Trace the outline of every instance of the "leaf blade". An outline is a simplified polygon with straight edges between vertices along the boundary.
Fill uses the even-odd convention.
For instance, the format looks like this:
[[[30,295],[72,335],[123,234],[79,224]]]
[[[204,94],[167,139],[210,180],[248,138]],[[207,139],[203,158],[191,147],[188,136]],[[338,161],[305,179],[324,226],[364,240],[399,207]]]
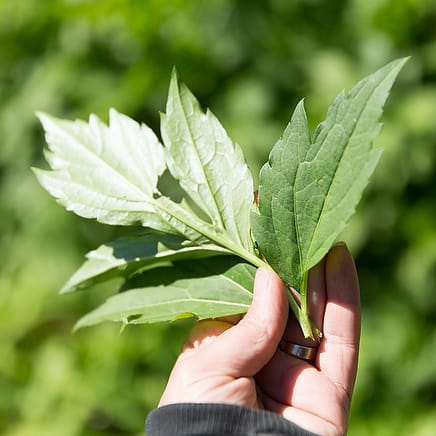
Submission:
[[[89,218],[95,218],[103,223],[127,225],[139,223],[167,232],[171,230],[155,213],[153,205],[153,195],[156,191],[157,180],[166,167],[164,149],[152,131],[146,125],[141,125],[111,108],[108,127],[92,114],[88,123],[79,120],[73,121],[61,120],[42,113],[37,114],[44,128],[49,151],[45,154],[52,171],[35,170],[37,176],[42,185],[65,206],[79,215]]]
[[[255,267],[244,263],[235,263],[230,266],[211,275],[207,275],[208,268],[203,262],[204,273],[197,276],[184,275],[183,268],[177,271],[175,280],[165,285],[156,285],[140,288],[129,289],[108,299],[105,303],[79,320],[75,329],[93,325],[105,321],[140,323],[171,321],[188,316],[195,316],[200,319],[230,315],[245,312],[248,308],[252,299],[252,286],[254,279]],[[209,266],[216,270],[216,265],[209,263]],[[170,274],[168,270],[164,275]],[[156,270],[155,273],[162,274]]]
[[[123,237],[104,244],[86,255],[87,259],[81,266],[70,278],[59,292],[66,293],[80,290],[117,277],[127,278],[138,271],[153,268],[168,263],[188,258],[192,260],[219,255],[230,255],[229,251],[211,244],[199,246],[179,236],[150,232],[144,234],[128,237]]]
[[[335,116],[330,120],[328,115],[325,124],[320,127],[314,139],[314,147],[318,153],[312,162],[322,162],[330,149],[327,140],[339,127],[342,131],[336,133],[337,148],[342,148],[342,153],[336,168],[330,171],[330,181],[323,187],[318,187],[316,193],[322,193],[324,200],[318,214],[324,218],[319,219],[316,226],[313,230],[310,244],[305,255],[306,260],[304,269],[308,270],[319,262],[345,227],[347,222],[354,213],[363,192],[379,160],[382,150],[375,148],[373,142],[379,133],[381,126],[379,121],[382,114],[384,105],[395,80],[407,59],[400,59],[390,63],[359,82],[348,94],[345,100],[336,103],[338,107],[334,111]],[[300,195],[304,177],[297,178],[296,196]],[[306,220],[300,219],[300,226],[305,226]],[[312,198],[314,191],[306,196]]]
[[[249,215],[252,203],[253,187],[252,177],[245,162],[242,152],[238,145],[233,143],[215,116],[209,111],[203,112],[198,102],[185,85],[179,85],[175,71],[171,80],[166,112],[161,118],[161,128],[163,140],[168,152],[168,167],[173,176],[179,181],[182,187],[195,202],[209,217],[213,226],[226,231],[234,241],[251,251],[250,228]]]
[[[353,214],[364,189],[379,159],[380,150],[373,148],[373,141],[380,129],[379,120],[391,86],[406,60],[400,59],[389,64],[361,81],[347,94],[341,93],[330,108],[325,122],[318,127],[311,141],[302,102],[298,105],[282,139],[278,141],[271,152],[269,162],[262,168],[259,191],[259,213],[251,216],[253,233],[261,251],[271,265],[285,281],[298,289],[304,282],[304,276],[308,270],[321,260]]]
[[[274,145],[269,157],[269,162],[262,167],[260,177],[258,213],[252,213],[251,220],[253,234],[263,254],[272,266],[286,282],[294,285],[300,281],[302,272],[301,254],[299,248],[300,240],[295,216],[294,187],[298,167],[295,163],[295,154],[298,161],[303,158],[310,146],[310,138],[308,125],[302,100],[300,101],[295,110],[290,122],[286,128],[282,138]]]

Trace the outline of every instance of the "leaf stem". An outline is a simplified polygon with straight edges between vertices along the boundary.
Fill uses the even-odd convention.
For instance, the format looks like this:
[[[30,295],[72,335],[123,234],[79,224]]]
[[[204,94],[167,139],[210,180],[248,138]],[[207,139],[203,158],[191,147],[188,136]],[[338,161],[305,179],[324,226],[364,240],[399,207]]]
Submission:
[[[207,223],[205,222],[198,222],[198,220],[192,219],[188,211],[184,209],[180,212],[180,206],[173,202],[170,209],[163,203],[154,202],[158,213],[159,208],[164,214],[171,216],[190,228],[195,231],[221,246],[228,249],[231,252],[257,267],[262,267],[272,269],[267,263],[250,251],[241,245],[235,243],[232,239],[228,238],[223,235],[223,229],[216,230]],[[161,215],[164,220],[166,217]]]
[[[305,338],[314,338],[314,333],[312,329],[312,323],[309,317],[308,304],[307,291],[308,277],[308,273],[306,270],[303,274],[300,286],[300,295],[301,299],[300,306],[300,316],[299,321],[304,334]]]
[[[307,293],[308,277],[308,273],[307,271],[303,273],[303,274],[300,287],[301,303],[301,309],[304,313],[308,313],[308,306]]]
[[[305,338],[310,338],[319,341],[322,335],[321,331],[316,327],[310,318],[308,303],[308,272],[306,271],[302,277],[300,288],[300,294],[301,298],[300,307],[298,307],[298,314],[297,318],[301,326]]]
[[[171,208],[166,207],[165,203],[156,203],[155,204],[158,213],[159,209],[163,214],[167,214],[171,216],[210,240],[227,249],[232,253],[236,255],[257,267],[262,267],[272,270],[272,267],[262,259],[241,245],[237,244],[232,240],[223,235],[223,230],[219,229],[217,231],[207,223],[197,221],[191,217],[188,211],[184,210],[179,210],[181,207],[173,203]],[[300,304],[288,289],[287,298],[291,308],[299,323],[306,338],[311,338],[317,340],[321,337],[321,333],[312,322],[309,317],[307,299],[307,287],[308,273],[306,272],[303,276],[300,288],[301,301]],[[161,215],[164,219],[167,217]]]

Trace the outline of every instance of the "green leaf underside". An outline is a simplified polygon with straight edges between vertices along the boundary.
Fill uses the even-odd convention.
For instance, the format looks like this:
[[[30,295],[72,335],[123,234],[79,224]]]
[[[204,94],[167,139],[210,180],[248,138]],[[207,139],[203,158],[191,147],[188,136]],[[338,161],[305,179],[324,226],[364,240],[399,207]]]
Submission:
[[[54,118],[45,114],[38,114],[44,128],[49,149],[46,153],[46,157],[53,171],[35,170],[41,184],[68,209],[83,217],[94,218],[104,223],[126,225],[140,223],[169,233],[172,229],[156,214],[153,205],[153,197],[159,176],[166,167],[164,150],[154,133],[150,129],[111,109],[109,126],[104,125],[96,116],[91,115],[88,123],[78,120],[73,122]]]
[[[269,162],[265,164],[260,173],[259,200],[259,213],[251,216],[252,231],[262,253],[273,268],[285,281],[298,289],[307,271],[322,259],[343,229],[354,211],[382,152],[373,147],[373,142],[380,129],[379,118],[393,82],[406,60],[402,59],[393,62],[362,80],[347,94],[341,93],[330,108],[326,120],[317,127],[313,140],[311,140],[303,103],[298,104],[291,120],[282,137],[275,145],[270,155]]]
[[[199,228],[202,223],[187,206],[182,206],[167,199],[164,211],[159,208],[157,185],[158,179],[166,167],[165,149],[150,128],[144,125],[140,125],[130,118],[111,109],[109,126],[104,125],[96,116],[91,115],[88,123],[78,120],[73,122],[59,119],[40,113],[38,115],[44,128],[49,149],[45,154],[52,171],[47,171],[38,169],[34,170],[42,186],[68,209],[85,218],[94,218],[103,223],[115,225],[132,225],[139,224],[165,233],[182,235],[186,238],[201,244],[210,241],[184,221],[185,216]],[[171,214],[171,220],[166,219],[166,214]],[[202,226],[207,228],[207,222]],[[182,219],[176,218],[183,215]]]
[[[178,236],[165,234],[150,231],[145,234],[121,238],[104,244],[87,254],[87,259],[62,288],[61,293],[65,293],[87,288],[110,279],[118,277],[127,278],[133,274],[145,269],[150,269],[165,263],[181,260],[187,258],[194,260],[224,254],[228,255],[229,251],[213,244],[198,246]]]
[[[250,236],[250,213],[253,195],[253,181],[240,147],[233,143],[220,123],[210,111],[203,112],[198,102],[186,86],[178,84],[176,72],[172,76],[166,110],[166,114],[161,115],[161,128],[164,144],[168,150],[168,167],[173,177],[180,181],[180,185],[192,199],[208,216],[215,227],[224,230],[230,240],[252,252],[252,244]]]
[[[252,300],[252,291],[255,271],[255,267],[246,263],[235,263],[235,259],[225,259],[214,262],[182,262],[172,267],[159,268],[150,272],[154,274],[144,274],[141,280],[147,284],[147,276],[151,282],[159,280],[159,276],[166,277],[168,283],[147,286],[127,290],[109,298],[105,303],[79,320],[75,328],[90,326],[105,321],[111,321],[129,323],[148,323],[166,321],[172,321],[189,316],[193,316],[202,319],[231,315],[246,312]],[[221,265],[224,269],[219,271]],[[196,264],[194,270],[192,264]],[[231,267],[225,266],[230,263]]]
[[[210,113],[204,114],[200,109],[198,103],[184,86],[180,95],[174,74],[168,101],[169,114],[163,116],[163,126],[166,148],[162,146],[155,135],[147,126],[141,125],[111,109],[109,127],[92,114],[88,123],[81,121],[71,122],[54,118],[44,114],[38,114],[44,128],[49,149],[46,155],[52,171],[34,170],[40,183],[69,210],[87,218],[95,218],[103,223],[119,225],[130,225],[139,223],[146,227],[166,233],[180,235],[200,245],[214,243],[227,248],[255,264],[263,263],[254,255],[249,226],[249,217],[252,201],[253,181],[240,149],[233,144],[220,124]],[[158,191],[157,186],[158,180],[166,168],[167,161],[182,188],[186,188],[196,207],[210,216],[210,223],[195,213],[187,202],[176,203]],[[171,133],[165,134],[165,124],[171,124],[174,129],[181,129],[187,137],[185,142]],[[178,172],[174,169],[174,161],[185,169]],[[172,109],[177,100],[180,104],[176,111]],[[194,138],[190,128],[197,129]],[[197,188],[200,195],[193,195]],[[189,107],[193,111],[186,116]]]

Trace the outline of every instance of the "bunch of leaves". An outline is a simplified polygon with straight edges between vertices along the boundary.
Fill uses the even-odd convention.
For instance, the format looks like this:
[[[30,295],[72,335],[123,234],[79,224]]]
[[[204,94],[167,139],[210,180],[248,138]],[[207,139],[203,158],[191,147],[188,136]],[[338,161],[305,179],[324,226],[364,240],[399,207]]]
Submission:
[[[372,144],[380,129],[379,120],[391,87],[406,59],[392,62],[361,81],[347,93],[340,93],[312,137],[302,101],[298,104],[282,136],[273,147],[268,161],[261,169],[257,203],[253,201],[253,180],[240,147],[231,140],[215,116],[208,110],[204,112],[191,92],[172,74],[165,114],[161,116],[162,143],[151,129],[111,109],[108,126],[91,114],[89,122],[61,120],[39,113],[48,145],[46,156],[52,170],[34,169],[39,181],[58,201],[78,215],[112,225],[141,225],[147,229],[142,234],[116,240],[103,245],[88,254],[85,262],[63,287],[64,293],[87,288],[115,277],[124,278],[119,292],[78,322],[76,327],[89,326],[106,320],[117,321],[127,324],[169,321],[188,316],[195,316],[200,319],[246,312],[251,301],[255,267],[273,268],[288,286],[288,301],[306,337],[319,337],[320,333],[311,322],[307,304],[307,272],[322,259],[352,216],[382,152]],[[177,183],[178,191],[165,189],[168,177]]]

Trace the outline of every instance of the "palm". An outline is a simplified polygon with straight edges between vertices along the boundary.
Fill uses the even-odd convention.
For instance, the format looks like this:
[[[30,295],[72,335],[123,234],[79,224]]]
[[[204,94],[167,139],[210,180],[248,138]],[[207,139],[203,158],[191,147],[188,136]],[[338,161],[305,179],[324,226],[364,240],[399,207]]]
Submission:
[[[266,291],[255,293],[253,304],[244,318],[200,322],[194,328],[174,368],[166,389],[161,399],[161,405],[177,402],[222,402],[251,407],[260,407],[276,413],[310,431],[324,435],[341,435],[346,433],[349,406],[356,372],[360,325],[359,310],[359,289],[353,261],[345,247],[335,247],[323,261],[310,271],[308,284],[310,300],[309,305],[312,320],[323,332],[316,359],[313,364],[277,350],[277,346],[281,339],[301,345],[316,345],[302,337],[301,329],[293,316],[288,315],[286,297],[280,280],[275,274],[265,271],[256,287]]]
[[[345,433],[356,371],[360,328],[358,282],[355,274],[350,274],[354,267],[352,263],[343,265],[343,270],[334,267],[325,262],[335,262],[334,258],[323,262],[313,269],[309,278],[309,287],[312,293],[312,316],[316,324],[323,327],[324,335],[320,343],[317,358],[313,365],[277,350],[271,361],[259,373],[256,379],[262,395],[262,401],[265,409],[273,411],[302,426],[323,435],[339,435]],[[284,334],[284,340],[307,345],[314,345],[302,337],[301,331],[295,320],[290,318]],[[327,270],[335,273],[326,274]]]
[[[303,427],[322,435],[339,435],[345,433],[347,410],[344,410],[344,406],[349,404],[349,399],[330,380],[315,368],[304,364],[298,364],[289,368],[288,372],[289,382],[284,379],[282,389],[269,388],[267,380],[262,380],[261,376],[257,377],[259,385],[264,387],[261,391],[261,401],[265,409],[279,414],[285,418],[298,424]]]

